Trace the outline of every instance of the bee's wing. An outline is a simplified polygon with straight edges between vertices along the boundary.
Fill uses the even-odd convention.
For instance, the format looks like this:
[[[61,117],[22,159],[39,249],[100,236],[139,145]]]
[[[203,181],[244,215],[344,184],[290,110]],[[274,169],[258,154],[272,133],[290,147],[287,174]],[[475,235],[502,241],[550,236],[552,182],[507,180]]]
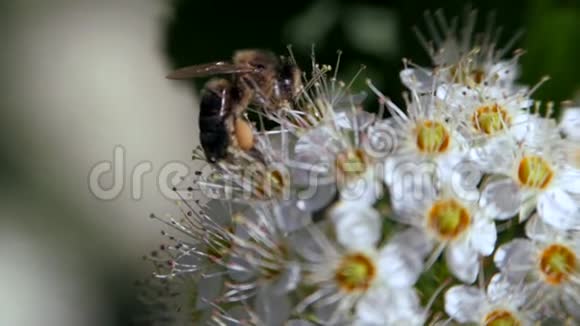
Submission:
[[[174,71],[167,76],[168,79],[186,79],[202,77],[221,74],[233,74],[250,73],[256,71],[256,68],[246,65],[235,64],[228,62],[221,61],[211,63],[196,65],[184,67]]]

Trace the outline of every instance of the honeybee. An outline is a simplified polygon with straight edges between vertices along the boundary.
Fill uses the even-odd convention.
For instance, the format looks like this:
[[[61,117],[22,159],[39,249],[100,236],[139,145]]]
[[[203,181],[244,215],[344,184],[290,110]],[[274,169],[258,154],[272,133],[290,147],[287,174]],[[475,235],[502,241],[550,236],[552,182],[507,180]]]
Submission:
[[[173,79],[186,79],[203,77],[215,75],[229,75],[229,79],[211,79],[204,87],[201,96],[199,119],[200,142],[208,161],[214,163],[227,158],[230,147],[247,152],[254,148],[254,135],[250,124],[243,115],[249,105],[255,105],[265,110],[277,110],[292,103],[302,88],[301,71],[293,61],[285,57],[278,57],[271,52],[260,50],[241,50],[234,53],[232,62],[223,61],[190,66],[179,69],[169,74],[166,78]]]

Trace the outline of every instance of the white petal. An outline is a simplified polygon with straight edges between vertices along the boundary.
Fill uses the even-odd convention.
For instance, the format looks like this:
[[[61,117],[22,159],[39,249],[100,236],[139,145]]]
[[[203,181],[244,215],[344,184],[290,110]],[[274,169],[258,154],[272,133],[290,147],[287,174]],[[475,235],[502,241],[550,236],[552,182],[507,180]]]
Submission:
[[[293,186],[307,187],[308,186],[318,186],[320,183],[325,184],[334,183],[334,179],[330,177],[333,173],[333,168],[328,161],[328,160],[323,157],[317,157],[318,161],[313,162],[301,161],[297,163],[289,162],[288,166],[290,174],[290,180]]]
[[[434,245],[433,240],[428,236],[422,230],[418,228],[411,227],[401,232],[397,232],[390,240],[389,243],[394,244],[407,249],[418,254],[423,258],[430,254],[433,249]]]
[[[398,243],[391,243],[382,248],[379,254],[379,276],[393,288],[411,287],[417,280],[423,269],[423,260],[421,255],[406,248]]]
[[[283,295],[290,291],[294,290],[297,286],[301,279],[301,269],[299,263],[292,263],[287,266],[284,270],[270,286],[273,294],[278,295]]]
[[[334,123],[335,123],[337,127],[344,129],[352,129],[352,124],[348,117],[347,112],[341,111],[343,112],[335,112],[334,119]]]
[[[559,125],[561,130],[565,133],[568,138],[575,140],[580,140],[580,108],[577,107],[573,108],[568,108],[564,111]]]
[[[514,239],[498,248],[494,256],[494,262],[497,268],[508,278],[510,282],[517,282],[522,280],[525,278],[529,271],[535,269],[535,257],[536,251],[535,247],[531,241],[527,239]]]
[[[576,318],[576,320],[580,320],[580,293],[577,287],[571,287],[573,286],[564,288],[565,294],[562,295],[562,301],[567,312]]]
[[[310,189],[299,192],[297,201],[296,202],[296,207],[301,210],[305,212],[309,212],[313,213],[323,209],[327,207],[336,197],[337,190],[335,183],[329,184],[322,184],[318,183]]]
[[[465,283],[471,284],[475,281],[479,271],[479,256],[477,252],[471,248],[468,241],[464,240],[460,240],[449,244],[445,252],[447,266],[448,266],[452,274],[460,280]]]
[[[468,153],[469,155],[469,159],[474,162],[486,172],[493,173],[508,173],[513,162],[517,154],[517,144],[508,134],[504,137],[499,137],[491,139],[481,146],[471,148]]]
[[[507,297],[510,293],[509,294],[509,289],[511,285],[501,273],[496,273],[491,279],[487,287],[487,296],[490,301],[495,302]]]
[[[367,130],[367,137],[363,141],[362,146],[367,154],[377,160],[388,159],[388,156],[396,151],[400,144],[396,124],[393,118],[383,120],[379,121],[370,126]]]
[[[551,189],[541,194],[538,199],[537,208],[539,216],[548,224],[556,228],[564,230],[574,228],[580,226],[580,207],[577,201],[570,197],[570,195],[561,189],[555,188],[556,189]]]
[[[486,300],[484,293],[478,288],[461,285],[462,286],[454,286],[445,293],[445,312],[453,319],[461,323],[474,322],[478,322],[480,319],[481,311],[485,308]]]
[[[434,80],[431,73],[427,71],[420,69],[408,68],[400,71],[400,77],[403,84],[410,89],[422,93],[428,92],[432,90]]]
[[[385,310],[389,309],[389,297],[391,296],[390,289],[386,288],[381,291],[374,289],[369,290],[359,301],[356,306],[356,313],[358,321],[357,325],[381,325],[385,323],[386,317]]]
[[[387,324],[392,326],[401,325],[416,326],[423,325],[426,318],[426,313],[420,306],[419,298],[413,288],[408,288],[406,289],[399,289],[394,291],[390,307],[392,308],[389,316],[390,322]]]
[[[544,242],[549,242],[555,240],[555,236],[557,232],[557,230],[544,222],[538,215],[539,214],[535,214],[526,222],[525,229],[526,235],[533,240]]]
[[[464,107],[466,102],[471,102],[477,99],[478,95],[477,91],[474,89],[463,85],[457,84],[443,84],[436,88],[436,96],[443,101],[444,101],[447,106],[451,108],[458,109]]]
[[[470,246],[484,256],[488,256],[492,254],[495,248],[495,244],[497,239],[497,232],[495,224],[492,220],[485,219],[481,219],[476,221],[472,228],[473,228],[470,232]]]
[[[274,214],[278,228],[284,232],[292,232],[302,228],[312,223],[312,218],[310,214],[300,209],[296,205],[292,200],[287,202],[281,202],[280,204],[275,206],[276,213]]]
[[[528,131],[528,125],[534,120],[532,116],[525,114],[524,114],[516,116],[516,121],[513,121],[512,126],[510,129],[512,134],[517,142],[521,142],[524,141]]]
[[[502,302],[500,301],[507,302],[511,305],[518,308],[524,305],[529,298],[523,293],[523,287],[518,284],[514,284],[508,281],[504,275],[497,273],[491,279],[487,287],[487,297],[490,302],[495,303]]]
[[[504,83],[502,83],[503,88],[508,87],[509,83],[514,81],[519,75],[519,71],[518,66],[511,61],[504,60],[496,63],[488,67],[488,72],[490,75],[494,73],[493,78]]]
[[[526,129],[522,139],[525,143],[525,144],[531,148],[542,148],[542,146],[545,146],[547,140],[559,138],[559,133],[554,119],[542,117],[538,115],[529,115],[528,118],[527,124],[525,125]]]
[[[294,251],[308,262],[319,262],[325,255],[326,244],[328,244],[327,239],[321,239],[321,237],[325,237],[323,233],[318,229],[318,225],[312,225],[312,226],[293,232],[287,237],[289,244]]]
[[[574,169],[564,169],[561,171],[559,173],[557,181],[558,187],[574,196],[580,195],[580,170]]]
[[[316,163],[320,162],[321,158],[328,158],[328,155],[323,155],[331,153],[333,149],[340,148],[340,145],[336,144],[336,138],[331,128],[325,126],[313,129],[304,135],[305,136],[300,137],[294,149],[296,160],[303,162]]]
[[[347,182],[338,184],[338,188],[340,193],[340,197],[343,202],[347,201],[364,204],[371,206],[375,203],[377,199],[381,197],[382,191],[382,183],[375,181],[373,173],[369,173],[363,178],[359,178],[355,180],[350,180]]]
[[[263,287],[258,290],[255,302],[255,308],[256,312],[265,325],[283,325],[283,323],[287,321],[290,316],[291,310],[291,304],[287,295],[276,295],[267,287]]]
[[[537,202],[536,198],[533,194],[529,193],[522,193],[521,196],[522,199],[518,219],[519,223],[521,223],[525,221],[529,218],[536,208],[537,204]]]
[[[437,195],[437,188],[434,181],[434,175],[436,171],[436,166],[430,163],[418,161],[418,157],[411,156],[397,160],[391,167],[392,171],[384,171],[388,174],[390,173],[392,177],[389,187],[391,203],[396,214],[395,218],[399,218],[402,223],[411,224],[416,215],[422,215],[424,211]]]
[[[337,239],[344,247],[351,249],[373,249],[376,245],[381,236],[382,220],[378,212],[371,207],[363,205],[357,205],[350,203],[341,203],[333,208],[330,215],[335,224],[335,228]]]
[[[480,167],[472,161],[465,160],[462,153],[458,152],[454,153],[450,153],[443,159],[438,160],[437,175],[440,182],[453,191],[455,197],[467,203],[477,202],[480,198],[480,190],[478,189],[483,173]]]
[[[356,325],[371,325],[375,326],[394,325],[420,325],[423,323],[408,323],[411,321],[423,318],[425,315],[419,304],[419,299],[413,288],[390,289],[390,288],[378,286],[368,291],[357,304],[356,310],[357,320]],[[403,324],[399,321],[407,321]]]
[[[503,179],[498,181],[489,183],[484,189],[481,195],[480,205],[485,211],[487,215],[497,220],[504,220],[516,216],[520,209],[520,194],[518,185],[514,183],[512,179]]]

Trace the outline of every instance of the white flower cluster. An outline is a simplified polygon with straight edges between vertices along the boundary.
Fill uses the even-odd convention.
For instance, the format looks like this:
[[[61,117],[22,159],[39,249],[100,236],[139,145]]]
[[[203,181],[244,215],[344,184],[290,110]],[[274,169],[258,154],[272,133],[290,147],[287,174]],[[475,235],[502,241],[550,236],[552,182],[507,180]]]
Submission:
[[[245,325],[420,325],[433,324],[528,325],[547,320],[559,324],[580,322],[580,108],[567,108],[559,122],[552,118],[552,105],[542,107],[529,98],[535,89],[517,84],[519,50],[509,59],[504,58],[512,44],[497,49],[494,31],[472,36],[475,16],[470,16],[460,32],[439,13],[426,17],[431,41],[418,34],[433,59],[433,67],[420,67],[406,60],[400,76],[407,89],[404,108],[400,108],[368,81],[369,90],[378,96],[380,108],[378,115],[362,110],[362,95],[349,92],[351,86],[339,82],[329,66],[314,65],[299,98],[276,113],[255,109],[264,117],[278,124],[274,129],[253,126],[258,156],[241,154],[230,161],[214,163],[197,175],[194,184],[213,200],[181,200],[179,217],[156,218],[170,226],[165,233],[169,243],[148,257],[158,268],[156,276],[175,285],[157,302],[181,297],[174,315],[186,324]]]

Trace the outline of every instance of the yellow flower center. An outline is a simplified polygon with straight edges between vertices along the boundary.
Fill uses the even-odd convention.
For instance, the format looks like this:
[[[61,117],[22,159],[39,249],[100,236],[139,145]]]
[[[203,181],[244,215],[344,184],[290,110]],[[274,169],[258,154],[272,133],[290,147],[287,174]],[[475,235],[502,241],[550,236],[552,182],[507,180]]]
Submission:
[[[364,254],[358,253],[346,255],[342,260],[335,272],[335,279],[341,289],[347,292],[366,291],[376,276],[376,268],[372,260]]]
[[[545,189],[550,183],[554,177],[554,173],[550,165],[540,156],[525,156],[520,161],[518,168],[518,178],[521,185],[532,188]]]
[[[469,86],[473,86],[481,84],[485,79],[485,72],[481,69],[471,67],[464,65],[460,64],[452,67],[451,68],[450,72],[453,78],[454,82]]]
[[[495,134],[497,132],[502,130],[510,124],[511,119],[506,110],[501,106],[497,104],[487,105],[479,107],[474,113],[471,118],[472,124],[475,129],[480,132],[489,135]]]
[[[521,324],[518,318],[514,316],[511,312],[505,310],[497,309],[499,310],[494,310],[487,314],[484,318],[483,326],[520,326]]]
[[[540,270],[543,274],[545,281],[552,285],[557,285],[567,280],[568,280],[570,273],[576,269],[577,258],[574,252],[566,246],[559,244],[552,244],[546,248],[540,253],[539,266]]]
[[[350,149],[338,154],[335,161],[339,175],[338,176],[339,178],[350,179],[358,177],[362,175],[367,169],[368,163],[368,159],[366,154],[363,150],[359,149]]]
[[[453,199],[447,199],[443,200],[440,200],[434,203],[428,212],[427,221],[428,226],[441,238],[445,240],[451,240],[462,234],[467,229],[471,222],[471,218],[468,210],[455,200]]]
[[[418,125],[416,132],[417,137],[416,142],[419,151],[430,154],[446,152],[450,145],[450,134],[447,129],[442,123],[428,120]]]

